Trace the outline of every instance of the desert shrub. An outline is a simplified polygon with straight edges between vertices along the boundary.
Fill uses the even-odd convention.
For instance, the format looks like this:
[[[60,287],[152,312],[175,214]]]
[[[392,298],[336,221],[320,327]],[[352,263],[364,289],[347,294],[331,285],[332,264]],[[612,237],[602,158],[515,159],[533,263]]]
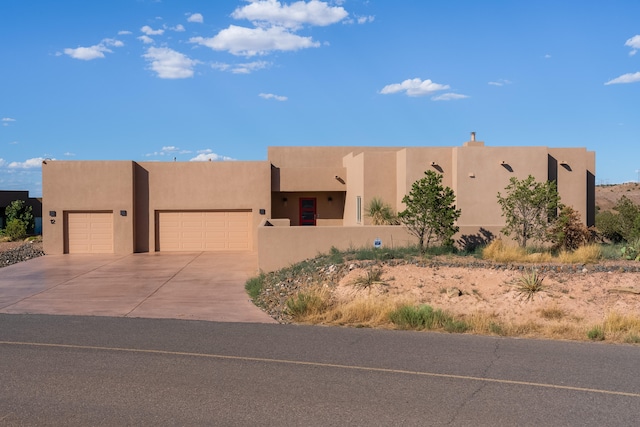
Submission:
[[[590,241],[591,233],[581,220],[579,213],[569,206],[563,206],[557,219],[548,231],[549,235],[549,239],[552,243],[555,250],[573,251],[586,244]]]
[[[613,212],[607,211],[596,213],[596,228],[600,236],[601,236],[611,242],[618,243],[624,240],[621,233],[621,228],[619,216]]]
[[[315,314],[321,311],[325,305],[326,299],[322,293],[318,291],[311,290],[311,291],[297,293],[295,297],[290,297],[286,302],[287,312],[297,319],[301,319],[305,316]]]
[[[341,264],[344,262],[344,258],[340,250],[333,246],[332,246],[329,253],[329,262],[332,264]]]
[[[624,247],[621,248],[621,255],[623,259],[630,260],[640,261],[640,238],[637,238],[632,241],[627,243]]]
[[[371,289],[375,285],[387,285],[382,279],[382,275],[383,271],[381,268],[374,268],[367,271],[364,276],[360,276],[353,281],[353,285],[359,288],[366,289]]]
[[[587,336],[590,340],[597,341],[602,341],[605,339],[605,335],[602,327],[598,326],[595,326],[587,332]]]
[[[467,323],[463,321],[454,319],[451,315],[440,309],[434,309],[428,305],[423,305],[417,306],[405,304],[400,306],[389,314],[389,318],[391,322],[402,329],[411,329],[418,330],[443,329],[448,332],[462,333],[470,329]]]
[[[26,225],[22,220],[16,219],[12,219],[8,221],[5,229],[5,233],[11,241],[16,241],[21,240],[25,238],[27,234],[27,229]]]
[[[265,279],[265,275],[261,273],[258,277],[254,277],[249,279],[245,284],[245,289],[250,297],[254,300],[258,297],[262,289]]]

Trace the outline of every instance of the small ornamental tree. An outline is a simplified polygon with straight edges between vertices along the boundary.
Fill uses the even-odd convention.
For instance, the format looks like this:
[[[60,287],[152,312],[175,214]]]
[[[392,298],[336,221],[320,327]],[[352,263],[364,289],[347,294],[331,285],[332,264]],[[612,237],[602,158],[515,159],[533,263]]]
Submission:
[[[444,245],[453,245],[452,237],[459,229],[455,224],[462,212],[454,206],[455,196],[452,188],[442,186],[442,176],[432,171],[426,171],[424,177],[413,183],[410,193],[404,196],[402,202],[406,205],[406,209],[398,214],[399,221],[406,226],[409,232],[419,239],[419,248],[422,254],[427,246],[428,248],[432,240],[438,240]]]
[[[549,230],[549,238],[557,251],[559,249],[569,251],[573,251],[586,244],[591,240],[591,233],[581,220],[579,213],[569,206],[563,206],[559,214],[558,218]]]
[[[514,234],[521,247],[526,247],[529,240],[545,241],[547,237],[546,231],[550,223],[555,220],[560,201],[555,182],[550,181],[544,182],[537,182],[533,176],[529,175],[526,179],[522,180],[512,177],[509,184],[505,189],[506,193],[504,197],[499,192],[497,198],[502,210],[502,216],[506,219],[506,224],[502,231],[506,236]]]

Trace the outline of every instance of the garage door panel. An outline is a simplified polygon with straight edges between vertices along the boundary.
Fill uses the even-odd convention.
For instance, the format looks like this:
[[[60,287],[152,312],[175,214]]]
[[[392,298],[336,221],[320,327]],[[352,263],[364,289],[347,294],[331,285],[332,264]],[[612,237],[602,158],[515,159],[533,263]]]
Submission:
[[[110,212],[69,212],[66,217],[67,231],[66,240],[67,252],[71,254],[76,253],[113,253],[113,214]]]
[[[252,246],[252,213],[248,211],[189,211],[185,212],[158,212],[158,240],[159,244],[158,251],[196,251],[251,250]]]

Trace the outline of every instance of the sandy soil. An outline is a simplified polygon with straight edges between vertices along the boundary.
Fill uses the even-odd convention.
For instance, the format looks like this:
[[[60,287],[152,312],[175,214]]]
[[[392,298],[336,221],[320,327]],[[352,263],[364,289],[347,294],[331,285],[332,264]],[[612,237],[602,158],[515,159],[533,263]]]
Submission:
[[[371,290],[353,286],[356,279],[366,274],[366,270],[358,268],[348,273],[340,282],[333,295],[337,300],[349,300],[357,296],[373,297],[382,295],[406,297],[419,303],[425,303],[458,315],[469,315],[479,312],[495,316],[503,322],[525,323],[545,319],[543,312],[555,313],[556,318],[550,320],[563,320],[577,321],[592,325],[601,324],[606,315],[613,311],[620,314],[640,316],[640,295],[621,291],[625,289],[636,289],[640,294],[640,273],[622,272],[589,272],[590,266],[586,267],[587,271],[583,273],[549,273],[542,277],[544,290],[535,294],[534,298],[528,302],[518,291],[516,287],[524,273],[517,270],[498,270],[486,268],[446,267],[422,267],[409,264],[398,266],[383,266],[382,280],[386,285],[374,285]]]

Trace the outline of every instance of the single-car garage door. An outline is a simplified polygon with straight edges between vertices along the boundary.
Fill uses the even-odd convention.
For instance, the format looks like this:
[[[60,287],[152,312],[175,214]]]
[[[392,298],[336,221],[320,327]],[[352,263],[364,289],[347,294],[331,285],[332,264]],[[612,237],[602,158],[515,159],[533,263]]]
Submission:
[[[66,242],[67,253],[71,254],[76,253],[113,253],[113,214],[110,212],[69,212],[66,216],[66,223],[67,227]]]
[[[252,213],[248,211],[183,211],[179,212],[158,212],[158,251],[164,251],[248,251],[252,249]]]

